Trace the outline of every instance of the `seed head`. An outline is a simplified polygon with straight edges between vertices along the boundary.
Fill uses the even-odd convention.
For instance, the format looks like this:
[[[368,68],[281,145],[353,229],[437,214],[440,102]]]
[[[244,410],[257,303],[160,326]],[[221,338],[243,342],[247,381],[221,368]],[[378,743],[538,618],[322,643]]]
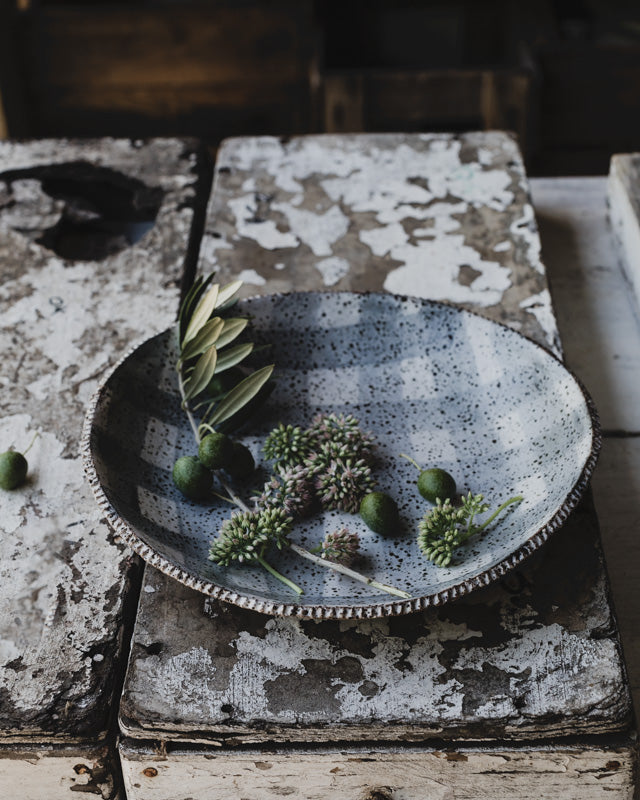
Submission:
[[[332,532],[327,534],[322,544],[322,557],[328,560],[347,565],[349,565],[357,558],[360,542],[358,534],[350,532],[346,527],[342,527]]]
[[[350,513],[357,513],[362,497],[373,490],[375,482],[371,474],[371,469],[363,460],[343,459],[337,458],[330,461],[328,465],[318,471],[315,475],[315,486],[322,506],[326,509],[337,509],[346,511]]]

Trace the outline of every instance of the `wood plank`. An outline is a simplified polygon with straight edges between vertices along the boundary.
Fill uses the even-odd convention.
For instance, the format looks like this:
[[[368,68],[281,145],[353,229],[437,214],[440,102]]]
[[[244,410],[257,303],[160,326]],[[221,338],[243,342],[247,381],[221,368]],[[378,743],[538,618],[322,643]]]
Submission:
[[[283,85],[308,81],[309,65],[312,53],[311,4],[306,1],[278,0],[267,5],[216,0],[210,4],[180,8],[179,15],[174,8],[158,6],[151,8],[86,7],[80,6],[47,7],[39,9],[36,30],[40,47],[39,57],[40,79],[47,85],[85,86],[87,101],[92,92],[115,86],[236,85]]]
[[[588,178],[532,179],[532,196],[541,233],[544,260],[547,268],[567,363],[580,377],[593,396],[605,431],[640,432],[640,407],[637,401],[640,382],[639,318],[635,299],[623,277],[615,242],[607,221],[607,182],[605,177]]]
[[[453,301],[508,324],[559,352],[559,341],[540,253],[540,245],[525,173],[517,143],[510,135],[499,133],[472,133],[459,136],[419,134],[324,135],[279,140],[271,137],[229,139],[218,154],[212,197],[201,252],[201,270],[217,270],[222,280],[240,276],[246,283],[246,294],[327,288],[393,292]]]
[[[122,732],[137,739],[179,740],[225,746],[268,742],[453,741],[529,740],[623,731],[628,727],[630,706],[600,562],[592,558],[598,550],[598,533],[590,506],[582,507],[538,556],[502,583],[445,606],[405,617],[360,622],[320,622],[272,618],[209,600],[209,620],[202,613],[202,596],[147,567],[120,714]],[[572,564],[573,581],[565,581],[567,560]]]
[[[113,538],[84,479],[78,447],[86,405],[98,381],[133,342],[167,326],[174,319],[195,211],[203,202],[198,156],[191,143],[176,140],[132,141],[40,141],[28,143],[2,142],[0,146],[0,342],[3,358],[0,368],[0,449],[24,449],[36,431],[39,435],[27,457],[31,468],[25,486],[2,494],[0,530],[0,740],[0,796],[16,796],[18,775],[46,774],[47,762],[65,787],[82,783],[69,760],[48,751],[55,745],[75,745],[74,765],[84,757],[97,765],[96,749],[112,743],[113,704],[121,677],[126,618],[133,613],[137,599],[138,561]],[[99,216],[111,227],[121,220],[129,196],[134,219],[117,236],[82,226],[83,219]],[[136,218],[135,208],[155,203],[156,217],[145,223]],[[147,233],[128,238],[138,224]],[[74,249],[85,256],[72,258],[67,252]]]
[[[618,249],[619,258],[629,282],[635,294],[636,305],[640,304],[640,154],[618,154],[611,158],[607,187],[607,195],[610,219]]]
[[[483,800],[526,800],[555,797],[565,800],[599,800],[605,795],[613,800],[632,800],[635,755],[632,748],[623,744],[605,749],[574,747],[476,750],[458,747],[449,750],[421,749],[355,749],[303,751],[270,751],[260,750],[225,753],[196,750],[155,755],[125,744],[121,748],[128,796],[140,800],[236,800],[240,798],[280,798],[285,796],[294,800],[326,800],[331,797],[371,800]]]
[[[638,400],[640,383],[640,323],[636,298],[623,274],[615,244],[616,233],[607,223],[607,196],[611,197],[606,177],[594,178],[533,179],[532,195],[540,228],[543,252],[551,284],[567,362],[583,379],[594,396],[605,432],[599,463],[592,480],[594,499],[600,522],[603,545],[636,714],[640,709],[640,576],[637,532],[640,524],[640,416]]]
[[[75,747],[50,747],[35,748],[17,745],[0,748],[0,788],[5,792],[4,797],[18,797],[22,800],[68,800],[72,791],[97,796],[106,800],[127,800],[116,761],[117,755],[113,746],[104,745],[91,748],[85,743]]]

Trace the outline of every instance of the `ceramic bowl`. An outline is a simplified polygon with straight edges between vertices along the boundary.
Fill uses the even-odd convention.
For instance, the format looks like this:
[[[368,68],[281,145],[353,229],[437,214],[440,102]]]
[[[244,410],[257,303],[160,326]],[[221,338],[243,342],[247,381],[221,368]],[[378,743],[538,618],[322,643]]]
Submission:
[[[392,537],[375,534],[357,516],[338,511],[322,512],[295,526],[292,540],[308,548],[320,543],[325,533],[344,525],[361,535],[363,557],[357,569],[373,578],[411,593],[409,600],[395,598],[309,562],[290,551],[269,553],[272,564],[305,589],[300,598],[258,566],[219,567],[208,559],[209,545],[232,508],[221,499],[203,503],[186,500],[172,484],[172,467],[176,457],[197,452],[187,419],[181,410],[175,372],[176,344],[173,328],[146,341],[124,358],[97,391],[87,417],[83,446],[86,471],[99,504],[121,538],[153,566],[205,594],[269,614],[319,618],[354,618],[404,614],[446,602],[498,579],[544,543],[563,523],[586,489],[601,442],[593,403],[575,377],[547,350],[513,330],[458,307],[432,301],[381,294],[314,292],[266,296],[242,301],[239,312],[252,316],[253,339],[270,343],[267,359],[276,364],[277,386],[264,407],[238,437],[250,448],[260,466],[253,481],[236,487],[248,500],[270,475],[260,451],[265,436],[279,421],[306,426],[317,412],[352,413],[377,439],[377,465],[374,473],[379,489],[393,495],[401,511],[401,524]],[[399,454],[407,454],[424,467],[439,466],[454,476],[460,493],[481,493],[493,508],[514,494],[524,497],[458,553],[449,568],[436,567],[426,559],[417,546],[417,525],[430,506],[416,490],[417,469]]]

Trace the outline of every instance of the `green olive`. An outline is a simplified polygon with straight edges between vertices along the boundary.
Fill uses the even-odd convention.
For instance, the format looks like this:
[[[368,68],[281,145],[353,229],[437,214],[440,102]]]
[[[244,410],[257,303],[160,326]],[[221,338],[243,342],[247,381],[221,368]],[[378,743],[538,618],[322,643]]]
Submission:
[[[0,454],[0,488],[7,490],[12,490],[20,486],[25,481],[28,469],[28,463],[24,455],[16,451],[10,450]]]
[[[420,472],[417,483],[420,494],[431,503],[435,503],[438,498],[443,502],[447,500],[453,501],[456,496],[456,483],[452,476],[444,470],[439,468],[430,468]]]
[[[206,435],[201,441],[199,446],[198,457],[201,463],[207,468],[211,470],[224,469],[232,461],[234,452],[233,442],[229,437],[221,433],[216,432]]]
[[[214,398],[222,396],[228,392],[238,383],[244,378],[244,373],[236,366],[214,375],[204,391],[208,396]]]
[[[177,459],[174,465],[172,474],[174,483],[181,492],[187,497],[194,500],[201,500],[206,498],[210,494],[213,484],[213,478],[212,474],[199,460],[197,456],[184,456]]]
[[[361,517],[367,526],[373,531],[382,535],[394,535],[398,530],[400,521],[398,508],[395,500],[388,495],[382,492],[373,492],[366,495],[361,501],[359,511]]]
[[[255,468],[255,464],[253,456],[250,450],[244,445],[234,440],[233,445],[233,451],[231,459],[224,470],[234,479],[242,480],[250,476],[253,472]]]

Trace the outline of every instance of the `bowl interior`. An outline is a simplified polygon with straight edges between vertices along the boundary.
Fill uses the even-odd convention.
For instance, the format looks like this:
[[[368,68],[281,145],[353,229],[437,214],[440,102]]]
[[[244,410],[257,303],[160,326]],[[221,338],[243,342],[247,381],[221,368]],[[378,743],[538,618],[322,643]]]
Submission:
[[[297,524],[292,538],[308,548],[318,544],[326,533],[343,524],[361,534],[364,556],[357,568],[376,579],[403,588],[416,598],[443,597],[450,588],[477,584],[543,532],[552,528],[576,502],[585,484],[585,467],[594,460],[594,424],[585,394],[573,376],[545,350],[514,331],[456,307],[428,301],[391,296],[328,292],[267,296],[242,302],[242,312],[252,315],[254,340],[271,344],[265,363],[276,363],[277,386],[266,405],[239,438],[250,447],[260,467],[253,481],[237,486],[246,499],[270,477],[260,451],[265,435],[279,422],[308,425],[316,412],[352,413],[377,439],[378,466],[375,471],[378,488],[393,495],[401,510],[402,526],[392,538],[371,532],[358,517],[334,510]],[[170,567],[178,579],[193,578],[201,589],[215,594],[219,587],[243,598],[261,598],[272,604],[298,603],[307,607],[378,606],[393,598],[308,562],[291,552],[270,552],[270,562],[305,588],[301,600],[257,566],[220,567],[208,560],[209,544],[232,509],[222,499],[200,504],[186,500],[173,485],[171,471],[176,457],[197,452],[187,419],[180,408],[175,369],[175,334],[171,329],[143,343],[112,373],[98,397],[90,433],[91,458],[102,492],[131,537],[152,551],[160,568]],[[416,491],[417,470],[399,454],[408,454],[423,466],[439,466],[454,475],[460,493],[482,493],[493,508],[514,494],[525,497],[464,549],[456,563],[445,569],[434,566],[420,553],[416,539],[418,521],[431,506]]]

